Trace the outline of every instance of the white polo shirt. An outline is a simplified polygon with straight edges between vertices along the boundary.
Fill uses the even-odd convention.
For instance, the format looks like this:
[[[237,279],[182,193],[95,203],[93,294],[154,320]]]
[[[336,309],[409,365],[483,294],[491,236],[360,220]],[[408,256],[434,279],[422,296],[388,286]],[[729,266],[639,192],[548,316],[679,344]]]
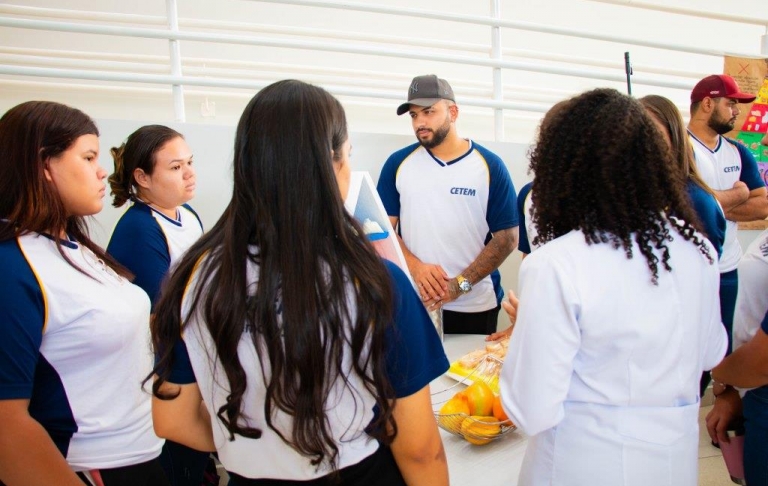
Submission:
[[[697,169],[703,180],[714,190],[726,190],[731,189],[736,181],[742,181],[746,184],[750,191],[766,185],[760,177],[756,161],[747,148],[724,137],[719,136],[717,145],[714,150],[710,148],[689,132],[690,137],[694,151]],[[726,229],[722,255],[720,259],[719,266],[721,273],[729,272],[737,268],[742,252],[737,236],[738,225],[736,221],[726,220]]]
[[[379,177],[377,188],[388,215],[398,217],[400,234],[407,248],[423,262],[438,264],[452,277],[459,275],[477,258],[494,232],[518,226],[518,218],[515,207],[516,193],[507,169],[499,157],[470,140],[470,148],[463,156],[448,162],[438,159],[428,150],[417,143],[392,154],[386,162]],[[444,310],[470,313],[487,311],[497,306],[502,295],[499,272],[495,272],[473,285],[472,291],[445,305]]]

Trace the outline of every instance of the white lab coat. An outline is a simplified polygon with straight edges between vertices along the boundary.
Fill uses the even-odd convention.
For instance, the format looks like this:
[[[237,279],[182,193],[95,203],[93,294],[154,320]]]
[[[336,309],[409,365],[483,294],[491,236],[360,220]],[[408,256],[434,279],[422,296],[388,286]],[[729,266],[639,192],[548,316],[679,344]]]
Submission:
[[[583,233],[574,231],[544,245],[524,260],[520,272],[520,304],[517,323],[503,368],[500,385],[503,404],[510,417],[530,438],[520,477],[519,485],[654,485],[697,485],[698,389],[701,372],[716,365],[726,352],[727,338],[720,320],[718,291],[719,273],[714,249],[705,241],[715,262],[710,264],[693,243],[683,240],[674,229],[669,230],[673,240],[669,242],[671,273],[659,266],[658,285],[653,285],[647,262],[635,243],[632,260],[609,244],[587,245]]]

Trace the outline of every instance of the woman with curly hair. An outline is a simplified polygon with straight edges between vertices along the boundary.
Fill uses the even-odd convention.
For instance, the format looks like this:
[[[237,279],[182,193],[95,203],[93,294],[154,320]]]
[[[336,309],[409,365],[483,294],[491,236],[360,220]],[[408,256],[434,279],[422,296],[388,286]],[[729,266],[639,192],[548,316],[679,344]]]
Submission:
[[[421,301],[402,270],[378,257],[359,224],[343,209],[350,178],[349,144],[345,114],[341,104],[325,90],[299,81],[280,81],[261,90],[246,107],[237,128],[234,152],[234,188],[231,202],[216,225],[188,250],[174,271],[155,310],[152,332],[158,359],[155,371],[153,414],[155,428],[160,436],[200,450],[217,450],[235,485],[293,484],[383,486],[448,484],[447,463],[430,402],[429,383],[449,368],[442,345]]]
[[[597,480],[610,485],[696,485],[697,479],[698,414],[699,398],[697,383],[702,370],[715,366],[725,353],[727,339],[719,318],[717,254],[707,239],[694,227],[695,215],[686,194],[686,177],[671,159],[670,151],[640,103],[612,89],[596,89],[573,98],[566,109],[554,114],[540,133],[532,154],[534,221],[538,233],[533,242],[543,244],[521,264],[519,306],[516,326],[502,373],[501,396],[509,417],[531,437],[518,484],[587,485]]]

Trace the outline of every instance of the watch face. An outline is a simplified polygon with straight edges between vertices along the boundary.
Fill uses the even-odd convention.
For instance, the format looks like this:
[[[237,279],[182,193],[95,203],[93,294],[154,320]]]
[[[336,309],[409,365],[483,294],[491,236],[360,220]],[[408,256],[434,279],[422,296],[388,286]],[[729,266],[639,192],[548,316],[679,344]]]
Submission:
[[[473,288],[468,280],[464,279],[459,284],[459,289],[464,293],[468,292]]]

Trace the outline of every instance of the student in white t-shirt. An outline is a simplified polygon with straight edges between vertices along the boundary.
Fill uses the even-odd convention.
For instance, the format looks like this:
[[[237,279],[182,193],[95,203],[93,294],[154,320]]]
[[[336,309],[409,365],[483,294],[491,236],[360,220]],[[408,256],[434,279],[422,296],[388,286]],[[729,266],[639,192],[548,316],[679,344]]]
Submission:
[[[88,238],[84,218],[102,210],[106,172],[99,164],[99,133],[93,121],[81,111],[57,103],[34,101],[13,107],[0,120],[0,334],[0,484],[11,486],[38,484],[63,486],[102,485],[106,486],[169,485],[157,459],[163,442],[153,433],[149,393],[140,386],[152,368],[152,356],[148,351],[150,302],[144,291],[129,282],[130,273]]]
[[[234,152],[234,187],[231,201],[217,224],[191,248],[175,268],[154,313],[153,340],[158,356],[153,406],[154,426],[161,436],[200,450],[215,450],[235,485],[269,485],[300,481],[307,485],[412,486],[447,486],[447,463],[431,406],[429,383],[449,368],[442,345],[422,303],[403,272],[397,266],[379,258],[357,221],[343,208],[350,177],[349,143],[344,109],[325,89],[290,79],[263,88],[246,107],[237,128]]]
[[[144,289],[154,306],[159,297],[161,285],[172,266],[203,233],[202,224],[197,214],[187,203],[195,195],[196,179],[192,152],[181,133],[162,125],[146,125],[134,131],[121,146],[111,150],[114,162],[114,172],[108,179],[115,207],[120,207],[130,200],[129,206],[116,224],[107,247],[107,252],[136,276],[133,283]],[[174,486],[200,486],[210,455],[166,440],[160,462]]]

